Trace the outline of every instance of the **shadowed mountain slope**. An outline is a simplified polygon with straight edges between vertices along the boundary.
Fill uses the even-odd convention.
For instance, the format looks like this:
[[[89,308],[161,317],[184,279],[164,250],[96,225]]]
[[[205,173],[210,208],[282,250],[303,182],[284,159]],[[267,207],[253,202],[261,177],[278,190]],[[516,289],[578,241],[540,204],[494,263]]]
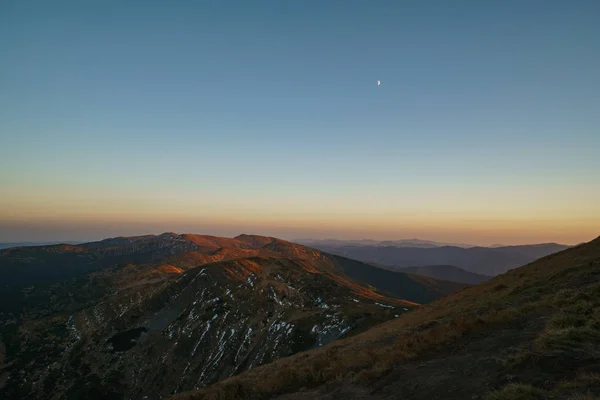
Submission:
[[[466,286],[383,270],[358,262],[273,238],[245,235],[232,238],[167,233],[162,235],[109,239],[94,243],[6,249],[0,252],[0,272],[9,279],[11,271],[17,271],[0,304],[0,346],[3,362],[0,366],[0,397],[5,398],[59,399],[102,398],[153,399],[206,385],[299,351],[322,346],[337,339],[353,335],[377,324],[399,316],[422,303],[430,301]]]
[[[434,279],[425,275],[421,274],[412,273],[412,271],[393,271],[380,268],[360,262],[337,256],[332,256],[341,270],[346,274],[356,280],[372,286],[383,292],[395,297],[403,297],[412,299],[420,303],[427,303],[436,299],[440,298],[439,293],[452,293],[462,289],[468,286],[467,284],[444,280]]]
[[[0,249],[16,247],[39,246],[43,246],[57,244],[65,243],[72,244],[79,244],[83,242],[70,241],[66,242],[60,242],[54,241],[52,242],[10,242],[12,243],[6,242],[0,242]]]
[[[451,265],[431,265],[433,266],[409,267],[384,267],[387,269],[397,272],[402,272],[424,276],[447,281],[458,282],[469,284],[478,284],[490,279],[492,277],[473,273]]]
[[[334,275],[342,273],[353,279],[358,279],[396,297],[403,297],[402,291],[407,293],[405,299],[411,302],[424,303],[465,287],[459,284],[442,283],[433,286],[429,283],[421,282],[404,274],[391,274],[387,271],[340,257],[327,254],[320,251],[274,238],[251,235],[241,235],[234,238],[225,238],[203,235],[165,233],[161,235],[150,235],[134,237],[121,237],[77,245],[64,244],[34,247],[19,247],[0,250],[0,281],[6,297],[10,292],[10,303],[14,302],[14,293],[27,285],[44,284],[82,276],[87,273],[111,266],[132,264],[159,262],[185,269],[213,262],[241,259],[254,256],[297,259],[309,262],[315,271]]]
[[[546,257],[408,313],[353,337],[339,341],[320,349],[301,353],[249,371],[204,389],[173,397],[180,400],[205,399],[343,399],[483,399],[487,400],[546,399],[595,399],[600,393],[600,237],[590,242]]]

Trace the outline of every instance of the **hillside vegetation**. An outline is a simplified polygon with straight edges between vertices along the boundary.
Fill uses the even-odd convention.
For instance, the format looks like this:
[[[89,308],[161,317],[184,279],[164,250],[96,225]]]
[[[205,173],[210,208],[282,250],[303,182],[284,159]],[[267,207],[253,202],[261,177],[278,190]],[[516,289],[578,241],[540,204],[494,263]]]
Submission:
[[[316,350],[301,353],[249,371],[206,388],[173,397],[180,400],[205,399],[303,399],[366,398],[523,400],[532,399],[596,399],[600,394],[600,237],[591,242],[551,255],[418,309],[353,337],[342,340]]]
[[[0,399],[154,399],[208,385],[246,370],[301,351],[323,346],[337,339],[354,335],[380,323],[398,317],[413,308],[465,287],[464,285],[389,271],[274,238],[244,235],[233,238],[167,233],[157,236],[121,237],[80,245],[62,245],[0,249],[0,277],[13,278],[2,281],[12,290],[0,292]]]

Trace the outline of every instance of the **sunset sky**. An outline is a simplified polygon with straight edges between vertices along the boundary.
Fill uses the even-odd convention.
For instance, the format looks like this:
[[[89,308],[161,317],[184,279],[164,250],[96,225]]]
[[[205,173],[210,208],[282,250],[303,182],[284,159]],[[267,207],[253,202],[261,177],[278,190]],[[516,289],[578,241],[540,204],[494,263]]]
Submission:
[[[177,231],[232,236],[244,232],[284,237],[401,239],[415,238],[476,244],[555,242],[574,244],[600,236],[600,2],[595,0],[563,1],[187,1],[38,1],[0,1],[0,241],[92,240],[110,236]]]

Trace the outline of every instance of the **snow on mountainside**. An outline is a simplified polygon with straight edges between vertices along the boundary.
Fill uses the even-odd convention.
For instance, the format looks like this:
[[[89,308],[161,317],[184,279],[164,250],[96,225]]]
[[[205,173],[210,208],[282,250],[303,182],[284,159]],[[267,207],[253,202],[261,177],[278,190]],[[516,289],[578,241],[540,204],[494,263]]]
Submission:
[[[393,319],[425,302],[432,301],[465,286],[388,271],[274,238],[246,235],[231,238],[167,233],[129,238],[115,238],[86,244],[14,248],[0,251],[0,273],[5,289],[0,297],[1,346],[5,360],[0,375],[8,377],[0,387],[1,398],[157,398],[181,391],[195,389],[299,351],[322,346],[336,339],[355,334],[383,321]]]

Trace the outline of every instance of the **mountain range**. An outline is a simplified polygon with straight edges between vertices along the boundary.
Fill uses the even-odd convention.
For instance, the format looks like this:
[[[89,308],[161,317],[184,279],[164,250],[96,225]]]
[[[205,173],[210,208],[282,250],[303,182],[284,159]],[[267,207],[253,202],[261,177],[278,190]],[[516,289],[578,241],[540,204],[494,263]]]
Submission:
[[[49,241],[45,242],[0,242],[0,249],[16,247],[35,246],[41,246],[57,244],[79,244],[84,242],[72,241]]]
[[[511,269],[524,265],[544,256],[569,248],[569,246],[553,243],[529,245],[494,247],[472,247],[466,248],[455,246],[414,247],[383,245],[359,244],[343,244],[337,243],[333,245],[326,242],[315,242],[310,245],[323,251],[374,264],[393,267],[420,267],[436,265],[450,265],[479,275],[490,276],[501,274]]]
[[[356,246],[381,246],[404,247],[433,248],[438,247],[451,246],[467,248],[476,246],[466,244],[448,243],[425,240],[415,238],[399,240],[382,240],[384,241],[368,239],[349,240],[331,239],[314,239],[306,238],[294,240],[294,242],[312,247],[318,248],[322,246],[326,246],[331,248],[335,247]]]
[[[173,396],[173,400],[236,399],[272,399],[289,400],[312,399],[446,399],[450,400],[479,399],[488,400],[597,399],[600,394],[600,237],[590,242],[552,254],[429,304],[349,338],[342,339],[324,347],[293,355],[222,381],[203,389]]]
[[[340,338],[349,337],[454,292],[464,290],[467,285],[384,269],[275,238],[251,235],[226,238],[202,235],[166,233],[159,235],[114,238],[76,245],[66,244],[32,247],[19,247],[0,250],[0,336],[0,397],[7,399],[27,398],[34,399],[154,399],[202,387],[297,352],[320,347]]]

